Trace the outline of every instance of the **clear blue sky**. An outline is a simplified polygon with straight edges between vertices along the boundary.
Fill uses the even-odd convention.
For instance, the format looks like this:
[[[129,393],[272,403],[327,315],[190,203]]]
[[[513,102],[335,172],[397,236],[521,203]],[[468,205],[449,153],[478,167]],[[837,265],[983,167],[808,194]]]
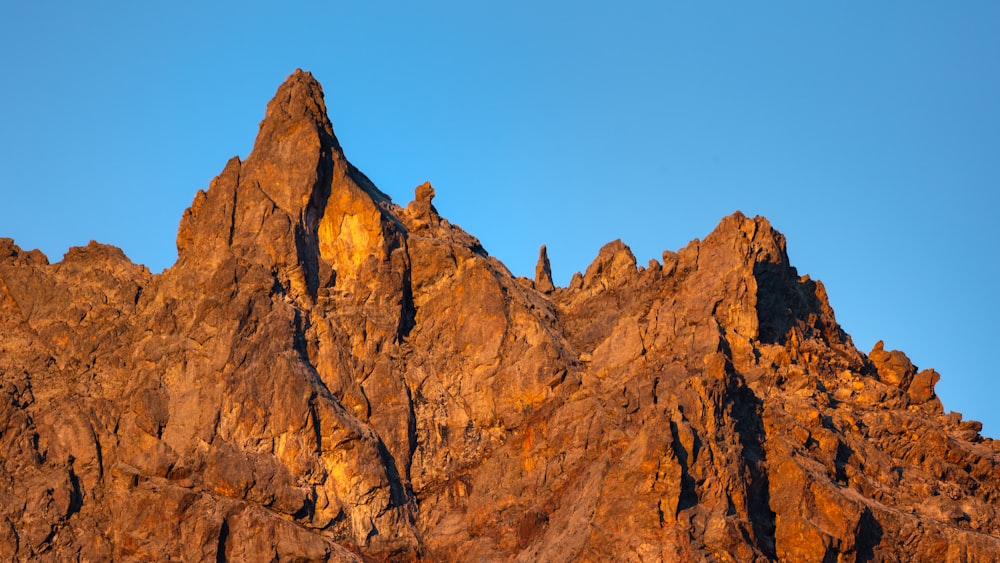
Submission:
[[[322,81],[336,132],[350,159],[403,206],[425,179],[435,184],[439,211],[475,235],[516,274],[531,275],[540,244],[548,244],[557,284],[586,267],[603,243],[622,237],[642,263],[709,233],[721,217],[736,210],[765,216],[788,237],[790,257],[799,270],[825,282],[839,320],[864,352],[879,339],[944,375],[938,389],[946,407],[985,423],[985,433],[1000,438],[1000,387],[995,360],[1000,256],[996,232],[1000,179],[1000,6],[996,2],[771,2],[286,2],[7,2],[0,10],[0,170],[0,233],[57,261],[68,248],[94,239],[122,247],[131,258],[158,272],[175,260],[174,234],[182,212],[233,155],[247,156],[265,105],[283,79],[299,66]]]

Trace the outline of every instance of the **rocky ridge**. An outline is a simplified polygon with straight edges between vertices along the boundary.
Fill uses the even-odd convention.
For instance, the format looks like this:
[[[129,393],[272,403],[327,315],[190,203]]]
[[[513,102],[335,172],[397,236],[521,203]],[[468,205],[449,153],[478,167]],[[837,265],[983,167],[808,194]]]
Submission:
[[[439,215],[430,183],[417,187],[414,201],[400,208],[347,160],[332,130],[320,86],[310,74],[296,70],[269,104],[252,152],[244,162],[234,157],[184,214],[177,237],[178,261],[160,275],[131,263],[119,249],[95,243],[71,250],[58,264],[0,238],[0,558],[7,560],[339,560],[990,561],[1000,552],[1000,443],[980,436],[981,425],[944,411],[933,390],[940,375],[879,344],[864,355],[837,323],[822,284],[799,274],[788,262],[784,238],[763,217],[728,216],[710,235],[641,268],[622,242],[611,242],[565,289],[554,286],[544,246],[533,279],[515,278],[471,236]]]

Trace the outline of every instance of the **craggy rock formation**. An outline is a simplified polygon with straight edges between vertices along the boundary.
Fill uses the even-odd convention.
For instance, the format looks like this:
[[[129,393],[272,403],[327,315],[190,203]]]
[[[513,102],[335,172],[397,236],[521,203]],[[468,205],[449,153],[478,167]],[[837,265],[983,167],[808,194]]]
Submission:
[[[59,264],[0,239],[0,558],[7,560],[287,560],[988,561],[1000,554],[1000,443],[978,435],[981,425],[944,412],[933,390],[939,375],[878,344],[868,355],[858,351],[837,323],[822,284],[799,275],[788,262],[784,239],[764,218],[727,217],[704,239],[640,268],[626,245],[612,241],[568,288],[554,287],[543,247],[535,280],[516,279],[472,237],[437,214],[430,184],[417,187],[415,201],[400,208],[345,159],[327,116],[320,86],[308,73],[297,71],[277,90],[249,158],[232,160],[180,220],[177,264],[157,276],[129,261],[119,249],[97,244],[71,250]]]

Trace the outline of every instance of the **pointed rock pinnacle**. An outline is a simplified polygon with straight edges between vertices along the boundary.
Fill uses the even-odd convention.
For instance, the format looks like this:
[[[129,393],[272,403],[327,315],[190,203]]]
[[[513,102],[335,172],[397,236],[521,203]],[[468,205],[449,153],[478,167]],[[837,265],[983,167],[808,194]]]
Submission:
[[[339,144],[333,135],[332,126],[327,114],[322,87],[311,73],[297,69],[283,82],[267,106],[265,117],[262,121],[254,149],[255,151],[271,140],[273,135],[287,129],[308,126],[318,132],[326,143],[335,146],[339,151]]]
[[[329,183],[335,164],[344,159],[327,113],[321,86],[310,73],[296,70],[279,88],[269,103],[252,151],[246,163],[262,190],[284,210],[294,217],[299,217],[317,191]]]
[[[539,256],[535,271],[535,289],[544,293],[550,293],[554,291],[555,287],[552,278],[551,268],[546,246],[542,245],[539,252]]]

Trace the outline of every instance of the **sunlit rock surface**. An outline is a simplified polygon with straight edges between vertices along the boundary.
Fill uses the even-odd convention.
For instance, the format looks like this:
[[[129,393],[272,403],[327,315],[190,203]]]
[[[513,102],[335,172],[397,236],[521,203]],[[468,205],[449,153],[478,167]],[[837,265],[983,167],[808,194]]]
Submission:
[[[516,279],[477,240],[437,214],[430,183],[416,187],[414,202],[400,208],[346,160],[329,121],[320,86],[307,72],[295,71],[270,102],[251,156],[231,160],[180,219],[178,263],[158,276],[130,262],[120,250],[95,243],[71,250],[59,264],[0,238],[0,558],[18,560],[271,560],[768,561],[990,561],[1000,552],[998,443],[979,435],[980,424],[945,412],[933,391],[939,374],[918,368],[900,351],[858,351],[837,323],[822,284],[799,275],[788,262],[784,239],[764,218],[727,217],[705,238],[640,269],[627,245],[612,241],[566,289],[553,286],[547,252],[542,247],[534,280]]]

